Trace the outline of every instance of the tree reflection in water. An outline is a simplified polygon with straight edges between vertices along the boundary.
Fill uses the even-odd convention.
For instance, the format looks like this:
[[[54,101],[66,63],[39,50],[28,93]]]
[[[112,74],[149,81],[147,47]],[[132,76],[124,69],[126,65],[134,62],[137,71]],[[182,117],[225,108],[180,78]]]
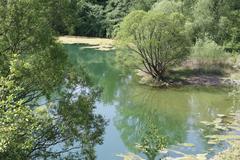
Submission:
[[[117,108],[118,114],[115,119],[115,123],[121,134],[121,138],[131,151],[137,153],[136,144],[139,144],[144,137],[149,127],[152,125],[156,126],[158,135],[166,137],[169,146],[184,143],[192,143],[197,146],[188,154],[197,153],[200,151],[205,151],[207,147],[204,137],[199,129],[201,120],[207,119],[212,120],[219,113],[225,113],[231,107],[231,101],[226,100],[226,94],[217,89],[211,88],[204,88],[197,90],[191,90],[191,88],[179,89],[169,89],[160,91],[157,89],[150,88],[135,84],[121,88],[121,93],[119,98],[120,102]],[[198,141],[194,141],[194,137],[198,139]],[[218,91],[216,95],[215,91]]]

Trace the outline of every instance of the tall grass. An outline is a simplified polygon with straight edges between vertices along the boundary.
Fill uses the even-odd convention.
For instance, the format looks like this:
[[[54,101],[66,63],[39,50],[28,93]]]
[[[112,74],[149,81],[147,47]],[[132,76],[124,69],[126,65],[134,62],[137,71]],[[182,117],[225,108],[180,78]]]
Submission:
[[[203,38],[205,39],[201,39],[197,40],[196,44],[192,47],[192,51],[191,53],[190,60],[195,68],[201,69],[209,71],[210,70],[216,71],[217,70],[222,70],[227,67],[228,67],[230,63],[229,60],[230,54],[229,54],[225,52],[223,47],[217,44],[212,40],[208,38]]]

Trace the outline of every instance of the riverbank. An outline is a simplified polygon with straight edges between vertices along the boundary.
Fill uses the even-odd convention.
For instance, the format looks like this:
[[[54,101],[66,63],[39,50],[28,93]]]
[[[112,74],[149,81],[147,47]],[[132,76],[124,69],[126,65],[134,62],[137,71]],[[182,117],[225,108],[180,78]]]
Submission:
[[[235,83],[240,83],[240,81],[231,79],[231,76],[210,75],[200,74],[194,74],[186,76],[177,76],[172,79],[172,81],[170,78],[169,82],[161,82],[163,81],[158,82],[155,80],[148,74],[139,70],[137,70],[136,73],[139,77],[140,78],[139,83],[141,84],[148,85],[154,87],[175,87],[188,85],[195,86],[216,86],[214,87],[221,86],[231,86]]]
[[[57,38],[57,40],[58,42],[64,44],[83,44],[92,45],[88,48],[94,48],[98,50],[106,51],[114,49],[114,40],[112,39],[102,38],[90,37],[74,36],[61,36]]]
[[[190,85],[193,86],[203,86],[224,87],[229,87],[237,85],[240,85],[240,74],[239,69],[235,69],[230,67],[227,69],[223,68],[223,69],[216,70],[210,71],[212,70],[204,70],[197,68],[191,68],[181,67],[179,70],[179,68],[172,70],[169,71],[168,74],[166,81],[157,81],[153,79],[151,75],[141,70],[136,70],[136,74],[139,78],[139,83],[142,84],[154,87],[178,87]]]

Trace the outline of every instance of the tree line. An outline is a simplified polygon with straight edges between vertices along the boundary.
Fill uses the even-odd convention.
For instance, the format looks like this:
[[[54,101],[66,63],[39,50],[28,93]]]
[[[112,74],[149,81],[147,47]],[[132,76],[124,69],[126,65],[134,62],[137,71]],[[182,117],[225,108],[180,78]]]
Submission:
[[[60,1],[54,0],[48,3],[51,9],[49,15],[51,24],[55,30],[57,32],[61,34],[68,34],[85,36],[106,37],[115,37],[118,30],[120,22],[122,22],[123,18],[133,11],[136,10],[151,11],[149,10],[160,11],[167,13],[177,12],[183,14],[187,20],[188,29],[192,31],[192,37],[194,42],[198,38],[202,38],[207,35],[211,37],[215,42],[221,45],[225,45],[226,49],[231,50],[239,50],[239,26],[239,13],[240,5],[238,0],[226,1],[228,0],[153,0],[78,0],[62,0]]]
[[[73,35],[89,36],[98,37],[111,37],[115,35],[119,24],[122,20],[130,11],[138,9],[149,10],[156,0],[105,0],[65,0],[57,1],[59,0],[54,0],[50,2],[49,1],[50,5],[51,11],[49,15],[51,23],[56,32],[62,35],[68,34]]]

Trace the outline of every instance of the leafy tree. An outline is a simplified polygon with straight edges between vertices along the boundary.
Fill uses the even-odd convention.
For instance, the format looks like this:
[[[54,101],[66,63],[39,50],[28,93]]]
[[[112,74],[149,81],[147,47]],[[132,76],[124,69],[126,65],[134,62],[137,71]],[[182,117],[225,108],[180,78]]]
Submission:
[[[1,83],[0,94],[1,92],[0,111],[1,114],[0,119],[0,158],[8,160],[14,159],[18,160],[25,159],[30,159],[45,158],[58,159],[61,157],[67,157],[71,156],[72,160],[74,155],[77,160],[80,156],[83,159],[95,159],[94,145],[103,143],[101,137],[103,133],[105,123],[102,117],[94,114],[93,112],[95,100],[97,94],[93,92],[87,94],[79,93],[79,96],[71,93],[74,88],[74,91],[79,83],[75,84],[68,80],[69,83],[64,85],[69,86],[60,92],[57,99],[53,98],[51,100],[47,100],[44,104],[33,103],[34,101],[27,103],[25,98],[19,99],[18,95],[26,91],[27,90],[20,87],[16,87],[15,81],[12,76],[5,78],[1,78]],[[58,144],[58,149],[53,149],[57,146]],[[71,151],[74,149],[79,151]]]
[[[121,24],[120,28],[120,32],[118,34],[118,39],[123,42],[141,57],[141,61],[144,67],[143,71],[151,75],[154,79],[159,80],[165,80],[167,71],[170,67],[175,65],[180,62],[188,55],[189,51],[190,42],[185,33],[184,28],[185,23],[184,18],[181,14],[174,13],[170,15],[167,15],[160,12],[154,12],[134,11],[127,16]]]
[[[224,44],[226,49],[230,51],[233,51],[240,52],[240,30],[238,26],[240,25],[240,3],[236,0],[232,0],[234,1],[227,1],[229,4],[230,11],[225,11],[229,14],[228,16],[228,20],[224,17],[222,17],[220,22],[224,21],[226,23],[223,23],[226,25],[220,25],[222,24],[221,22],[219,26],[221,27],[222,31],[221,33],[225,33],[223,34],[219,34],[219,36],[226,37],[226,40],[224,37]],[[227,20],[225,21],[223,20]]]
[[[32,91],[36,91],[40,90],[41,92],[46,93],[51,90],[58,84],[59,84],[64,73],[63,72],[67,58],[61,46],[55,43],[52,30],[48,22],[47,16],[47,12],[41,12],[46,9],[46,5],[40,1],[34,2],[30,1],[30,2],[22,0],[18,2],[12,1],[7,1],[7,3],[1,2],[0,9],[1,10],[0,17],[1,20],[0,25],[1,34],[0,37],[1,40],[0,45],[0,58],[4,63],[0,65],[1,72],[1,76],[6,76],[11,74],[11,70],[14,71],[15,75],[18,79],[19,85],[24,88],[28,88]],[[51,83],[49,83],[50,76],[52,79]],[[56,72],[52,74],[54,69]]]
[[[182,11],[185,16],[192,19],[193,18],[193,14],[194,6],[198,0],[183,0],[181,1],[182,3]]]
[[[46,8],[49,21],[52,28],[58,33],[62,35],[67,34],[74,34],[75,32],[75,27],[77,23],[77,16],[76,12],[79,5],[80,6],[83,2],[84,1],[72,0],[60,0],[62,1],[56,0],[49,1],[45,0],[41,0],[47,5],[47,8]]]
[[[104,6],[98,4],[94,4],[89,2],[82,2],[84,3],[79,3],[76,11],[77,17],[76,22],[77,20],[77,23],[75,27],[75,34],[80,35],[91,36],[104,37],[106,34],[105,23]]]
[[[106,36],[109,37],[114,37],[116,34],[117,29],[118,31],[119,25],[119,24],[128,13],[129,13],[132,6],[132,2],[127,0],[109,0],[109,1],[105,9],[106,17]]]
[[[102,143],[102,135],[104,131],[105,120],[100,116],[94,114],[94,104],[99,92],[87,84],[84,74],[80,75],[75,72],[68,63],[67,56],[62,47],[55,42],[52,26],[49,22],[48,13],[49,5],[48,1],[38,0],[39,1],[20,0],[22,1],[0,1],[0,60],[4,63],[0,63],[0,159],[13,160],[46,158],[57,159],[64,157],[78,158],[87,159],[95,159],[94,145]],[[72,150],[78,148],[78,152]],[[76,155],[81,152],[83,155]],[[81,85],[81,90],[78,89]],[[58,144],[58,149],[55,148]]]
[[[152,7],[152,5],[158,0],[133,0],[133,7],[131,7],[135,10],[140,10],[149,11]]]
[[[157,1],[155,0],[131,0],[133,1],[125,0],[109,0],[105,8],[106,18],[105,20],[106,24],[106,32],[107,30],[106,36],[109,37],[115,37],[119,28],[119,24],[121,23],[125,16],[127,16],[131,11],[138,10],[143,10],[147,11],[151,9],[152,5]]]
[[[211,32],[213,32],[213,27],[212,27],[214,23],[214,19],[213,14],[214,16],[213,10],[211,10],[212,4],[213,4],[211,0],[205,0],[201,1],[198,1],[194,7],[194,19],[195,31],[196,29],[198,33],[201,34],[199,37],[204,37],[206,33]]]
[[[178,2],[166,0],[161,0],[163,1],[160,1],[154,4],[152,10],[155,11],[160,11],[167,14],[171,14],[172,13],[177,12],[181,13],[182,5],[183,5],[182,2]]]
[[[197,1],[195,5],[194,6],[194,19],[193,21],[195,33],[195,37],[203,39],[206,34],[210,36],[217,44],[221,45],[225,45],[227,50],[232,51],[239,51],[239,45],[237,41],[238,41],[239,37],[239,30],[237,29],[240,23],[238,19],[239,19],[239,11],[240,7],[238,2],[234,0],[235,1],[220,0],[222,1],[214,0],[204,0],[200,1]]]

